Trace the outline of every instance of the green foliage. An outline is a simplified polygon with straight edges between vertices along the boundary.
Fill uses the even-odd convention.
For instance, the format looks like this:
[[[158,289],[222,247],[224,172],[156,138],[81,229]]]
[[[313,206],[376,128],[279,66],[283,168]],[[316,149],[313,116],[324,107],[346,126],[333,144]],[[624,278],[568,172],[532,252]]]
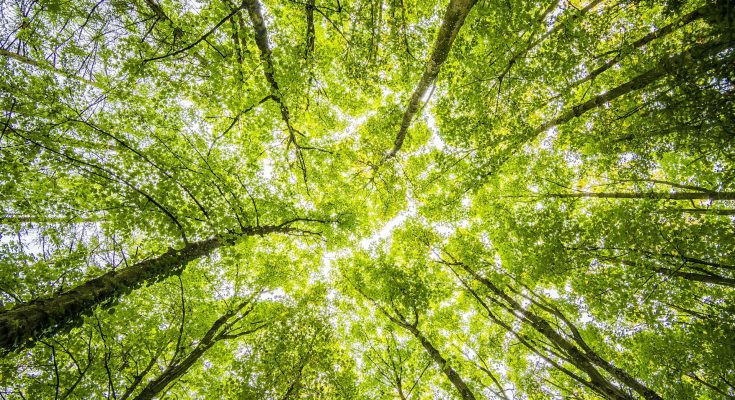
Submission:
[[[155,398],[297,399],[570,398],[721,399],[735,396],[735,63],[732,1],[458,1],[188,1],[170,0],[100,1],[0,1],[0,343],[7,329],[36,326],[10,310],[29,309],[70,318],[32,331],[29,343],[9,342],[0,356],[0,397],[11,399],[135,398],[153,389]],[[471,7],[443,65],[430,65],[447,7]],[[48,302],[90,282],[110,286],[116,295],[106,299],[91,289],[80,294],[88,308]],[[110,277],[143,261],[166,259],[124,288]],[[213,252],[188,263],[170,256],[194,243],[216,238]],[[439,71],[412,115],[406,111],[422,77],[435,66]],[[408,115],[409,128],[394,158],[388,156]],[[264,28],[253,21],[253,6],[261,10]]]

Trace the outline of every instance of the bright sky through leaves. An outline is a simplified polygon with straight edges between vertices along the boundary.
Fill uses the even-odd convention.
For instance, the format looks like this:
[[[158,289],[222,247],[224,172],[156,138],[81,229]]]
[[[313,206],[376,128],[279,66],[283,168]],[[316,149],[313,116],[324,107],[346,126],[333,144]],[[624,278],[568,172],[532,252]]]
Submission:
[[[0,399],[616,399],[722,399],[735,397],[735,4],[730,0],[548,0],[541,2],[509,0],[212,0],[0,0]]]

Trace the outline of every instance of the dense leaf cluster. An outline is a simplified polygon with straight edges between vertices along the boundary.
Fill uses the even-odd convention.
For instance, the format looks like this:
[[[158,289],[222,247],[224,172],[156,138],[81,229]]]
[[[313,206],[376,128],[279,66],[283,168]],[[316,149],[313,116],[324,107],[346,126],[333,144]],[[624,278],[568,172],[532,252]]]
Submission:
[[[260,0],[1,0],[0,15],[0,399],[305,398],[498,399],[714,399],[735,397],[735,4],[731,1],[501,0],[288,0],[279,2]]]

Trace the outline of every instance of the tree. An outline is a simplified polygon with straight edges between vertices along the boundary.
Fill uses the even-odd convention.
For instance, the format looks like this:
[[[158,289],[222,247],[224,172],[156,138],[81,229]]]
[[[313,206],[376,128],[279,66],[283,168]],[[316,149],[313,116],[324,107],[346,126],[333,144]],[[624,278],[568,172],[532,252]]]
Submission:
[[[735,35],[733,1],[658,0],[484,1],[359,0],[83,1],[74,2],[6,0],[0,10],[0,398],[274,398],[427,398],[714,399],[735,397],[735,166]]]

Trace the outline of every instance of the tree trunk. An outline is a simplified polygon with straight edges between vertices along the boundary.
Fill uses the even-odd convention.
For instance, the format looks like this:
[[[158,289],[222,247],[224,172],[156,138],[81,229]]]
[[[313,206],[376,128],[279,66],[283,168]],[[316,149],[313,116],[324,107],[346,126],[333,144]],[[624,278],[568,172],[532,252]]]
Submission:
[[[223,315],[217,319],[192,351],[180,362],[174,362],[170,365],[157,377],[148,383],[144,389],[135,397],[135,400],[147,400],[152,399],[166,389],[169,385],[182,376],[199,360],[204,353],[220,340],[228,338],[226,335],[234,323],[249,313],[247,309],[244,314],[232,322],[228,322],[234,317],[246,306],[252,302],[248,299],[238,305],[235,309]],[[254,331],[246,331],[245,334],[253,332]]]
[[[735,209],[722,209],[702,208],[703,209],[696,208],[694,209],[690,208],[684,208],[686,209],[675,210],[683,213],[696,214],[723,215],[727,216],[731,215],[735,215]]]
[[[728,47],[730,43],[723,41],[715,41],[717,42],[698,45],[674,56],[661,61],[657,66],[606,92],[596,96],[585,102],[566,109],[557,117],[541,125],[534,131],[536,135],[554,127],[565,123],[589,111],[629,93],[639,90],[658,80],[666,75],[683,72],[689,64],[696,60],[705,60],[703,67],[709,69],[724,62],[720,59],[706,60],[709,56],[715,55]]]
[[[689,24],[716,10],[717,6],[713,3],[699,8],[675,21],[659,29],[649,33],[629,45],[633,48],[640,48],[655,40],[666,36],[680,28]],[[601,66],[591,72],[583,78],[573,83],[572,88],[589,81],[593,80],[598,76],[612,67],[622,60],[625,54],[621,49],[617,55]]]
[[[452,45],[470,10],[475,5],[477,0],[450,0],[446,10],[430,57],[426,64],[425,70],[422,77],[412,95],[402,120],[399,132],[396,137],[393,148],[383,157],[381,163],[393,157],[400,151],[409,127],[420,106],[422,100],[439,73],[441,66],[446,60]]]
[[[622,199],[648,199],[671,200],[709,200],[713,201],[730,200],[735,200],[735,192],[715,192],[703,193],[681,192],[677,193],[655,192],[643,192],[639,193],[623,192],[602,192],[598,193],[586,192],[580,192],[578,193],[557,193],[545,194],[546,197],[565,198],[599,198]]]
[[[70,290],[49,298],[43,298],[16,305],[13,309],[0,312],[0,349],[8,351],[23,347],[32,341],[69,326],[84,315],[91,312],[95,307],[129,292],[145,283],[159,281],[182,271],[189,262],[207,255],[223,245],[229,245],[233,243],[216,237],[201,241],[189,243],[181,250],[171,250],[155,258],[143,261],[128,267],[111,271],[81,284]],[[285,233],[291,231],[287,223],[281,225],[247,228],[239,235],[243,236],[262,235],[277,232]]]
[[[99,277],[90,280],[70,290],[50,298],[40,299],[18,305],[10,310],[0,313],[0,347],[9,350],[22,346],[33,339],[37,339],[69,324],[102,303],[128,292],[146,282],[167,277],[181,271],[188,262],[208,254],[221,245],[221,240],[213,238],[207,240],[188,244],[181,250],[170,250],[158,257],[140,262],[131,266],[109,272]]]
[[[2,49],[0,49],[0,55],[10,58],[22,63],[56,74],[90,85],[102,90],[107,90],[95,82],[89,80],[75,75],[71,73],[57,68],[44,61],[40,62],[25,56]]]
[[[290,119],[290,111],[282,99],[279,85],[275,77],[275,68],[272,59],[272,51],[269,45],[269,37],[262,12],[260,3],[256,0],[248,0],[246,5],[249,16],[255,32],[255,38],[256,44],[260,52],[260,59],[264,64],[263,69],[265,78],[271,88],[272,94],[271,98],[279,104],[282,118],[290,132],[292,141],[294,139],[293,130]]]
[[[307,24],[305,45],[304,58],[308,63],[313,54],[315,46],[315,35],[314,18],[315,0],[308,0],[305,6],[306,16],[306,26]]]
[[[534,346],[531,339],[518,333],[510,326],[497,317],[490,309],[486,302],[482,300],[479,294],[462,279],[461,279],[464,286],[487,312],[489,318],[514,336],[516,339],[530,350],[545,360],[552,366],[576,381],[589,388],[604,398],[611,400],[633,400],[632,397],[622,392],[606,378],[600,374],[595,367],[587,360],[583,360],[581,364],[577,364],[569,355],[562,357],[557,354],[563,360],[574,365],[590,377],[589,381],[569,370],[543,353],[544,348],[540,349]],[[497,302],[496,299],[491,298],[492,301]]]
[[[255,32],[255,38],[256,44],[260,52],[260,58],[264,65],[263,67],[264,75],[271,89],[271,94],[270,98],[279,104],[281,117],[287,127],[288,133],[287,148],[293,144],[295,148],[295,152],[298,164],[303,176],[305,185],[307,181],[307,172],[305,163],[302,152],[302,148],[297,140],[297,134],[304,135],[295,129],[291,121],[291,117],[290,110],[284,100],[279,86],[275,76],[275,68],[272,59],[272,51],[269,45],[268,32],[262,12],[259,0],[245,0],[245,5]],[[313,47],[313,32],[312,32],[311,41],[307,45]]]
[[[735,279],[726,277],[706,271],[702,271],[706,274],[702,274],[687,272],[682,272],[678,269],[672,269],[660,267],[648,266],[643,266],[643,268],[668,276],[674,276],[693,281],[713,284],[731,287],[735,287]],[[600,259],[617,262],[632,267],[638,268],[640,266],[637,262],[626,260],[617,257],[603,256]],[[686,258],[681,259],[686,260]]]
[[[464,400],[475,400],[475,397],[464,381],[454,369],[448,364],[446,359],[441,354],[425,336],[413,325],[400,325],[412,333],[419,341],[433,360],[458,391]]]
[[[520,317],[534,329],[567,354],[568,361],[584,372],[589,376],[592,383],[604,390],[607,397],[615,399],[626,399],[630,397],[611,385],[608,380],[603,377],[593,364],[600,366],[620,382],[632,389],[647,400],[663,400],[658,394],[622,370],[614,366],[602,358],[584,343],[579,343],[580,347],[564,337],[558,332],[543,318],[523,307],[515,300],[489,280],[481,276],[465,264],[460,263],[463,269],[486,287],[501,300],[507,304],[507,308],[515,315]]]
[[[464,400],[475,400],[475,396],[457,372],[448,364],[446,359],[441,354],[437,348],[419,331],[417,327],[419,319],[418,312],[414,309],[415,318],[414,323],[408,322],[401,314],[396,311],[397,316],[393,315],[381,306],[364,294],[358,286],[352,286],[361,294],[372,301],[381,312],[391,321],[402,328],[410,332],[421,344],[441,371],[450,381],[460,394]]]

